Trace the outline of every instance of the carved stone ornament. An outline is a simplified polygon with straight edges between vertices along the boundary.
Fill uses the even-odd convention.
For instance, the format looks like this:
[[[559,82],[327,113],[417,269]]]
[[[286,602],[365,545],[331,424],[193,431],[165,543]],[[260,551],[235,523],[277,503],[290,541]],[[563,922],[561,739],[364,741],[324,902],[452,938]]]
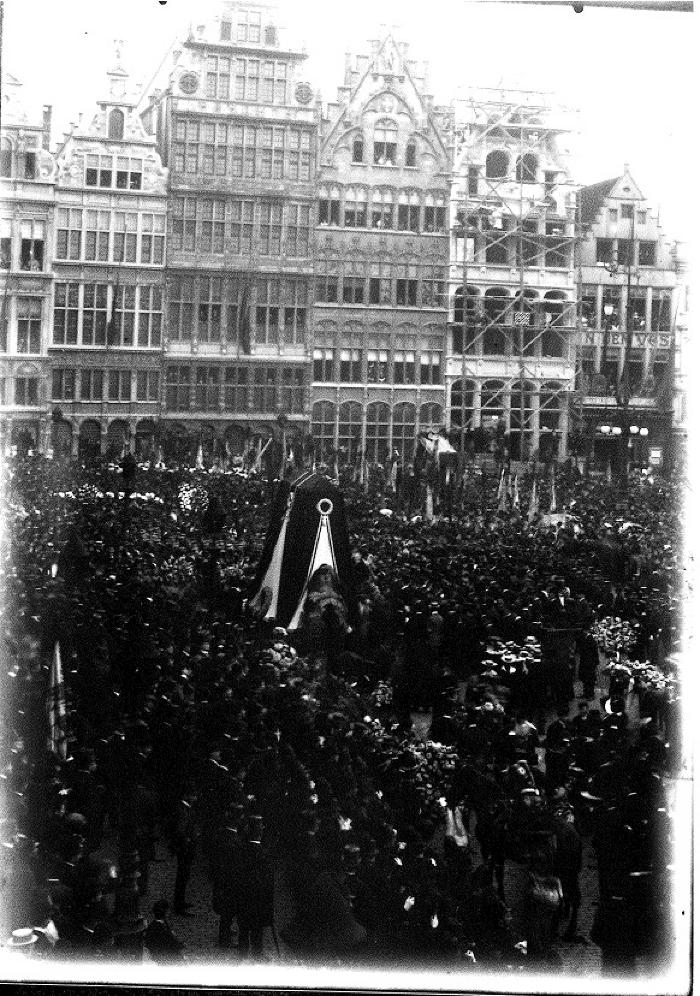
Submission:
[[[313,98],[313,90],[309,83],[305,81],[302,81],[297,84],[295,91],[295,96],[298,103],[305,105],[309,104]]]
[[[188,95],[192,95],[197,91],[199,84],[199,78],[197,74],[193,72],[185,72],[180,78],[179,85],[182,92]]]

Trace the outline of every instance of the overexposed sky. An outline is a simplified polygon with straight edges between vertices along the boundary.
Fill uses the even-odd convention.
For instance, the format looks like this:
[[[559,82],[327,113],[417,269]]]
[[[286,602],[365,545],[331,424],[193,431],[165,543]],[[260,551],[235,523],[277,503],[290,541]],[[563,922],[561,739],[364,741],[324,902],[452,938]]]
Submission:
[[[696,171],[692,155],[696,133],[693,79],[698,52],[695,35],[696,14],[590,7],[577,15],[570,5],[505,3],[484,0],[389,0],[281,0],[282,19],[293,36],[305,42],[308,54],[307,79],[329,101],[342,81],[345,51],[366,51],[368,38],[379,37],[382,23],[393,28],[396,37],[409,43],[409,57],[428,62],[433,94],[443,104],[470,85],[552,90],[558,101],[580,109],[580,134],[573,140],[572,179],[586,184],[620,174],[626,161],[651,204],[661,206],[666,237],[690,241],[691,231],[686,185]],[[90,110],[93,95],[104,91],[104,71],[113,61],[113,38],[123,39],[123,63],[137,81],[149,82],[173,41],[218,8],[216,0],[168,0],[163,6],[154,0],[5,0],[3,68],[24,81],[28,98],[54,106],[55,139],[81,110]]]

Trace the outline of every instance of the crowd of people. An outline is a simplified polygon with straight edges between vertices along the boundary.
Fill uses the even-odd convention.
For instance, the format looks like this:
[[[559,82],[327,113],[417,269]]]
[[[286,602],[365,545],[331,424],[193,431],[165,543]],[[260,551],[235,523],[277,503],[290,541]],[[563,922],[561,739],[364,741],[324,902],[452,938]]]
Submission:
[[[275,627],[251,614],[245,602],[262,548],[274,484],[253,473],[142,465],[76,467],[36,456],[6,466],[3,639],[10,663],[2,705],[3,879],[2,931],[10,946],[53,957],[186,959],[177,926],[191,915],[192,869],[204,865],[219,926],[211,946],[256,960],[262,958],[267,930],[289,959],[356,964],[461,965],[466,969],[557,968],[562,942],[577,942],[582,848],[593,848],[597,861],[598,905],[590,940],[600,947],[603,968],[616,974],[663,961],[669,938],[672,818],[667,789],[681,762],[679,645],[681,572],[680,483],[638,478],[621,487],[569,471],[552,482],[571,520],[552,525],[497,496],[497,480],[465,475],[456,506],[435,496],[435,513],[424,512],[425,481],[371,488],[347,480],[344,488],[353,568],[347,631],[339,645]],[[64,672],[68,736],[66,751],[51,749],[46,708],[52,660],[58,651]],[[152,865],[165,844],[176,873],[172,896],[151,894]],[[276,905],[282,891],[293,912],[277,937]]]

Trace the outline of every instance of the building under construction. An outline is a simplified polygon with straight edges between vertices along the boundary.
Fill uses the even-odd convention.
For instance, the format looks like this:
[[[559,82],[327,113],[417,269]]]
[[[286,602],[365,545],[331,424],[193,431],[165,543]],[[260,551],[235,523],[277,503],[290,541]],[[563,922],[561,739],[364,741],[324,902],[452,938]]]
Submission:
[[[501,89],[476,89],[455,103],[455,162],[451,200],[450,323],[446,378],[450,427],[466,452],[498,453],[514,461],[563,457],[567,450],[569,403],[575,379],[578,296],[574,254],[577,235],[576,193],[570,177],[563,140],[572,125],[572,111],[554,107],[549,94]]]

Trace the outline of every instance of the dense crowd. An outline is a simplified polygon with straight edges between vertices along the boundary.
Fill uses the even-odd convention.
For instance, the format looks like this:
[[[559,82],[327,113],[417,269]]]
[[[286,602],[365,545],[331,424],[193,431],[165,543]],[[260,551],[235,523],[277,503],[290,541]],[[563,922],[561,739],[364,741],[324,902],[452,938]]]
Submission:
[[[253,473],[164,468],[72,467],[38,457],[13,461],[7,474],[3,637],[9,665],[2,705],[3,936],[53,958],[141,957],[144,946],[155,961],[184,958],[176,918],[192,915],[187,895],[193,865],[204,858],[220,930],[210,943],[258,959],[282,889],[296,912],[283,931],[284,952],[295,958],[395,964],[460,964],[467,968],[556,967],[558,934],[576,940],[582,844],[591,840],[597,858],[599,903],[592,933],[607,971],[633,971],[637,958],[660,959],[668,938],[671,818],[666,789],[680,762],[679,598],[682,563],[679,511],[682,485],[638,478],[621,487],[569,471],[554,481],[560,504],[575,517],[553,526],[496,497],[496,480],[466,475],[456,503],[435,497],[436,515],[426,515],[421,480],[380,488],[345,484],[355,597],[342,643],[271,627],[247,611],[246,598],[263,545],[273,485]],[[47,748],[46,702],[51,661],[58,643],[65,675],[69,739],[66,758]],[[148,876],[160,842],[167,843],[176,874],[173,896],[151,896]],[[521,870],[517,908],[505,904],[505,862]]]

